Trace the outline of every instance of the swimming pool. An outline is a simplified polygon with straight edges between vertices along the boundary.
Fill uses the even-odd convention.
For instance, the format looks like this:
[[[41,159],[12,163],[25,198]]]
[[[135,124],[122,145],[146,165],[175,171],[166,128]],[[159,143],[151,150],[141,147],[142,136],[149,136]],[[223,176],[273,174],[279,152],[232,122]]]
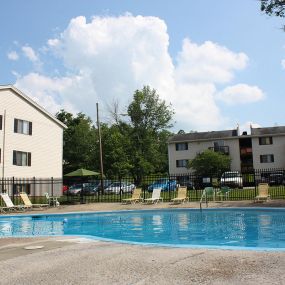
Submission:
[[[197,209],[144,210],[86,213],[53,214],[49,215],[44,214],[16,216],[0,216],[0,237],[61,236],[65,235],[90,237],[97,239],[131,243],[146,244],[181,247],[228,248],[235,249],[242,248],[259,250],[285,250],[285,209],[274,209],[262,208],[258,209],[236,208],[232,209],[206,209],[201,211]]]

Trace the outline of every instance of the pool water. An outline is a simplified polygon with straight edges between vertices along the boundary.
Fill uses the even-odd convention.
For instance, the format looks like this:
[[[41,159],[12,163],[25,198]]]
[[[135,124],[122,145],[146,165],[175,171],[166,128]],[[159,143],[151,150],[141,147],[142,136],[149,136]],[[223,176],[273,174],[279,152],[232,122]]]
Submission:
[[[61,214],[46,215],[46,214],[18,216],[0,216],[0,237],[49,236],[74,235],[86,236],[98,239],[145,244],[154,244],[167,246],[221,248],[236,248],[285,250],[285,209],[269,209],[265,208],[255,209],[233,209],[206,209],[201,211],[197,209],[146,210],[136,211],[103,212],[95,213]]]

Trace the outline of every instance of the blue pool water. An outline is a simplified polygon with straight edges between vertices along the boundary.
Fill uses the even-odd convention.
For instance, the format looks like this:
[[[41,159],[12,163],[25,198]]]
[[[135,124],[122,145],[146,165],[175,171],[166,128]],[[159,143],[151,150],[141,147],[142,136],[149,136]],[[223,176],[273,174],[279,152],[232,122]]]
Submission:
[[[48,215],[44,214],[19,216],[0,216],[0,237],[46,236],[77,235],[99,239],[134,243],[189,247],[211,247],[285,250],[285,209],[242,209],[206,209],[202,211],[194,209],[151,210],[139,211],[103,212],[95,213],[61,214]]]

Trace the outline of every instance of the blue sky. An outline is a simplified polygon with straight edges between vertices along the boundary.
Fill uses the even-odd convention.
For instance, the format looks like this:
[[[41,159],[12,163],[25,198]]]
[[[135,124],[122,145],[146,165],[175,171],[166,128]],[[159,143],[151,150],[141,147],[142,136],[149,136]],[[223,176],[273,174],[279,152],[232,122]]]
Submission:
[[[0,20],[1,41],[0,46],[0,84],[13,84],[53,113],[62,108],[75,113],[81,111],[95,119],[95,103],[99,101],[102,112],[102,120],[110,121],[108,109],[117,101],[123,114],[135,90],[147,84],[156,89],[162,98],[172,105],[176,113],[175,118],[174,131],[178,129],[203,131],[235,128],[238,123],[245,130],[250,123],[254,126],[265,126],[284,125],[284,106],[283,85],[285,73],[285,34],[281,29],[285,20],[261,14],[258,0],[182,1],[128,1],[64,0],[36,1],[9,0],[2,4],[2,14]]]

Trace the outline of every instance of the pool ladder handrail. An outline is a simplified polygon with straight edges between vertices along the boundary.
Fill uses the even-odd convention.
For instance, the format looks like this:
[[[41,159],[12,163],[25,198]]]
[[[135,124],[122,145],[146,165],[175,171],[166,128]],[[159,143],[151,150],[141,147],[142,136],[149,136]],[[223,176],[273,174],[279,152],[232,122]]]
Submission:
[[[207,194],[205,190],[204,189],[200,200],[200,210],[202,210],[203,197],[204,198],[205,197],[206,208],[207,207],[208,209],[208,201]]]
[[[206,187],[203,191],[200,201],[200,209],[202,209],[202,204],[204,196],[205,198],[205,202],[208,209],[208,193],[210,197],[211,195],[213,196],[213,200],[215,201],[216,191],[217,190],[212,187]]]

